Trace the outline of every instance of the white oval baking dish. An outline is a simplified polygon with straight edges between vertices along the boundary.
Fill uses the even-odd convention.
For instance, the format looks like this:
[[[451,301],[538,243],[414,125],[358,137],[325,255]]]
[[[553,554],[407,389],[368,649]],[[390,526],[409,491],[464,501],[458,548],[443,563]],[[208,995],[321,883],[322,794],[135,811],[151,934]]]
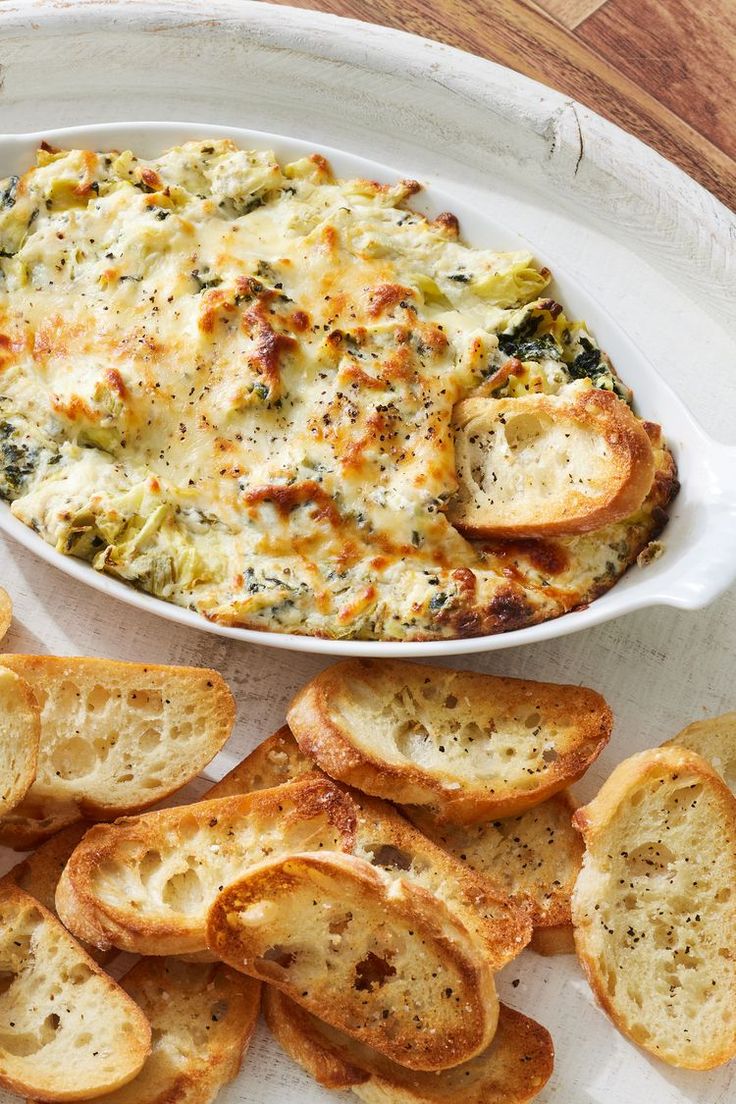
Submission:
[[[534,245],[495,223],[485,212],[455,200],[451,194],[429,186],[414,205],[431,214],[450,209],[459,217],[464,238],[474,245],[497,249],[529,248],[556,273],[552,290],[575,317],[584,317],[628,385],[635,390],[637,412],[661,424],[677,460],[681,490],[672,507],[669,522],[663,534],[664,554],[645,568],[633,567],[611,590],[586,607],[545,623],[503,634],[433,642],[392,642],[324,639],[221,626],[95,571],[89,564],[58,553],[12,515],[6,503],[0,503],[0,529],[50,563],[108,596],[180,624],[219,635],[278,648],[344,656],[425,657],[463,654],[500,649],[547,640],[597,625],[635,610],[662,604],[691,610],[706,606],[736,580],[736,449],[712,440],[625,333],[623,320],[617,320],[581,286],[557,270],[553,257],[544,256]],[[279,158],[293,159],[315,150],[315,146],[293,138],[257,131],[197,123],[137,122],[82,126],[34,133],[0,136],[0,178],[29,167],[39,141],[97,148],[131,148],[143,156],[154,156],[168,146],[193,138],[228,136],[241,145],[274,149]],[[385,182],[413,175],[410,164],[391,167],[320,145],[318,151],[326,155],[339,176],[366,176]]]

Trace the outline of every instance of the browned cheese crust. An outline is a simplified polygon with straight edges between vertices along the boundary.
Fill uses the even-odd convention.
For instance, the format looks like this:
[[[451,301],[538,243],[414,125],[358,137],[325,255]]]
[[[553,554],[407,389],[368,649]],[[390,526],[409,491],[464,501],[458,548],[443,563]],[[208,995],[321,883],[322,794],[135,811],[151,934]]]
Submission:
[[[429,220],[410,205],[418,183],[336,179],[321,154],[283,165],[267,150],[240,150],[227,138],[189,142],[147,162],[131,152],[39,149],[36,166],[0,185],[0,276],[7,294],[0,310],[0,493],[17,517],[57,550],[221,625],[339,639],[438,640],[506,632],[549,620],[591,601],[616,582],[663,526],[676,485],[674,464],[657,427],[624,410],[632,395],[584,324],[565,317],[562,305],[543,295],[552,275],[525,250],[500,253],[466,244],[451,213]],[[586,427],[607,433],[618,484],[593,508],[560,511],[532,526],[454,526],[459,480],[453,412],[483,399],[509,404],[570,402]]]

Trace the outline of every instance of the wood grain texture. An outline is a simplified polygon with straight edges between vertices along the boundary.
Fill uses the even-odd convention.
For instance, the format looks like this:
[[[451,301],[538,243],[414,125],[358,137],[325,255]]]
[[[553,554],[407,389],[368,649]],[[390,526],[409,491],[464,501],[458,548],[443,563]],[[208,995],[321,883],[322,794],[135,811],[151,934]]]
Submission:
[[[499,62],[571,96],[637,136],[685,170],[732,209],[736,209],[736,167],[735,160],[634,80],[610,62],[595,48],[522,0],[443,0],[431,5],[419,0],[300,0],[300,6],[394,27],[442,41]],[[723,97],[727,109],[733,98],[734,78],[730,78],[731,95]],[[666,7],[658,0],[644,0],[648,7]],[[734,0],[708,0],[725,8]],[[269,0],[278,4],[288,4],[291,0]],[[625,0],[635,7],[642,0]]]
[[[679,116],[731,157],[736,157],[736,115],[734,108],[736,61],[736,3],[732,0],[609,0],[578,27],[577,36],[604,56],[624,74]]]
[[[607,0],[526,0],[529,7],[538,9],[550,16],[567,29],[572,30],[601,7]]]

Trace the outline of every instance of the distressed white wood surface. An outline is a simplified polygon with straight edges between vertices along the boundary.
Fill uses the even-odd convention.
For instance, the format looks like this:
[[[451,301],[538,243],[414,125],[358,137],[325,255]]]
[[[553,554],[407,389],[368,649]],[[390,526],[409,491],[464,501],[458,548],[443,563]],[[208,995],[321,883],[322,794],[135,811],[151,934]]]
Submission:
[[[13,132],[93,121],[140,118],[203,120],[291,134],[377,158],[404,172],[453,190],[470,203],[492,203],[496,215],[604,301],[714,436],[736,444],[733,389],[734,350],[728,334],[736,322],[736,220],[718,202],[652,151],[572,102],[526,79],[438,44],[328,16],[234,0],[167,3],[134,0],[105,3],[0,0],[0,131]],[[711,607],[695,614],[660,608],[554,642],[464,660],[472,669],[589,684],[607,695],[617,724],[610,747],[576,790],[589,798],[617,760],[672,735],[689,720],[736,707],[736,590]],[[213,665],[230,681],[239,704],[238,722],[220,770],[280,724],[292,692],[326,663],[318,657],[251,646],[173,626],[97,595],[0,537],[0,581],[14,597],[16,615],[5,649]],[[500,977],[501,996],[551,1029],[557,1050],[556,1074],[539,1099],[546,1104],[723,1104],[736,1100],[736,1073],[730,1069],[700,1074],[675,1071],[646,1057],[617,1034],[594,1004],[573,958],[544,960],[527,951]],[[321,1104],[337,1097],[318,1088],[278,1051],[261,1028],[238,1080],[219,1097],[223,1104]]]

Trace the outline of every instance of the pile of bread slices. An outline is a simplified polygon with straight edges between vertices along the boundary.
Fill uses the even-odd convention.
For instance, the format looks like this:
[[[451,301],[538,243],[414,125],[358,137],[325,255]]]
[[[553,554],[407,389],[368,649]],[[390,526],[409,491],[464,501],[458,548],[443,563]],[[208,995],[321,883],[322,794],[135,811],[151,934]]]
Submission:
[[[601,1004],[631,1039],[672,1064],[706,1069],[736,1055],[734,929],[736,921],[736,801],[720,774],[736,775],[736,724],[732,717],[689,727],[673,746],[642,753],[621,764],[590,805],[576,811],[565,788],[584,773],[609,738],[613,718],[602,697],[589,689],[499,678],[393,661],[353,661],[328,667],[297,694],[284,725],[196,802],[143,812],[196,776],[225,742],[234,720],[233,698],[214,671],[77,659],[0,655],[0,745],[4,758],[0,842],[34,851],[0,881],[0,1083],[34,1101],[104,1098],[109,1104],[208,1104],[239,1069],[261,1006],[270,1029],[283,1048],[322,1084],[379,1104],[522,1104],[539,1094],[552,1072],[554,1046],[545,1028],[497,1000],[493,976],[528,945],[545,954],[574,948]],[[143,955],[119,983],[102,970],[120,950]]]

